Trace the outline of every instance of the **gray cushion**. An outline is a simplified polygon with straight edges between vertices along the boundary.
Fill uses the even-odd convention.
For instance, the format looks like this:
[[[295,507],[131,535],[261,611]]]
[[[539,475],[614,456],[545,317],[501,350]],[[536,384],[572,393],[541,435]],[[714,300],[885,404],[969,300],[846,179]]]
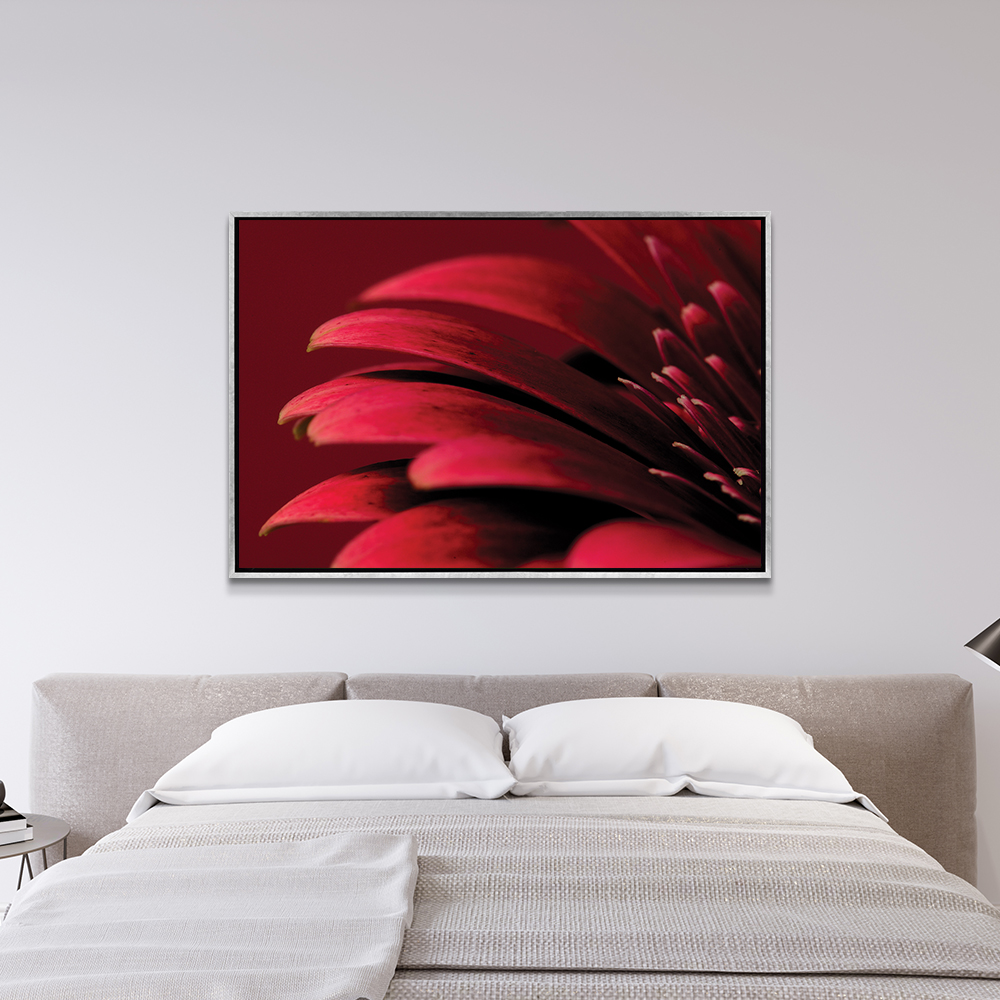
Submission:
[[[181,759],[208,740],[214,728],[237,716],[276,706],[344,698],[344,673],[279,673],[273,674],[207,675],[53,674],[34,684],[31,759],[31,795],[33,811],[62,818],[70,824],[69,855],[78,854],[121,825],[138,795]]]
[[[666,674],[659,676],[660,695],[744,702],[779,711],[795,719],[813,736],[816,749],[839,767],[856,790],[869,796],[885,814],[896,831],[928,852],[948,870],[974,884],[976,879],[976,771],[972,684],[955,675],[903,675],[824,677],[796,677],[724,674]]]
[[[651,675],[631,673],[569,674],[551,675],[450,675],[371,673],[350,676],[346,685],[346,698],[369,698],[443,703],[469,709],[493,717],[500,725],[503,714],[509,717],[538,706],[563,701],[613,697],[657,697],[657,682]],[[503,746],[504,757],[510,756],[506,734]]]

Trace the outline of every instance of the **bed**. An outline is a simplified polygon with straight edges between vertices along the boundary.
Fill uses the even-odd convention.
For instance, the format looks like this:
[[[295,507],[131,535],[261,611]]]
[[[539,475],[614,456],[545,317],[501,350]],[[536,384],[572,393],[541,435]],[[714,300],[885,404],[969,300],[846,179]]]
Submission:
[[[386,996],[393,1000],[521,1000],[549,998],[806,998],[1000,998],[1000,915],[975,889],[975,767],[971,685],[956,676],[794,677],[675,673],[473,677],[444,674],[311,674],[194,676],[55,674],[35,684],[32,759],[32,808],[65,818],[73,827],[68,850],[110,870],[160,852],[219,849],[220,845],[303,844],[338,835],[412,838],[419,864],[411,911]],[[378,700],[458,706],[500,721],[545,705],[617,698],[668,698],[740,703],[775,710],[802,724],[820,752],[883,812],[893,827],[857,802],[733,799],[700,794],[422,799],[315,800],[156,805],[121,827],[136,798],[229,719],[271,707],[344,700]]]

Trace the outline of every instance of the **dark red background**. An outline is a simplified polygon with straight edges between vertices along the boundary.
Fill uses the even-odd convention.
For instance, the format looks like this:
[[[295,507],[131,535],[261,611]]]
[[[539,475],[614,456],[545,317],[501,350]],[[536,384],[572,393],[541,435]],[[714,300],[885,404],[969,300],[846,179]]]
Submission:
[[[413,455],[419,450],[391,445],[331,445],[316,447],[306,440],[294,441],[291,426],[276,424],[281,407],[300,392],[361,365],[389,360],[398,354],[330,348],[306,354],[309,337],[319,325],[342,312],[355,295],[380,280],[428,262],[475,253],[525,253],[559,259],[631,288],[622,272],[567,222],[537,219],[397,219],[247,218],[238,220],[236,231],[236,566],[238,570],[328,569],[338,549],[365,524],[309,524],[284,527],[261,539],[258,529],[271,515],[300,492],[333,475],[374,462]],[[577,346],[562,335],[536,325],[469,308],[431,306],[523,340],[556,357]]]

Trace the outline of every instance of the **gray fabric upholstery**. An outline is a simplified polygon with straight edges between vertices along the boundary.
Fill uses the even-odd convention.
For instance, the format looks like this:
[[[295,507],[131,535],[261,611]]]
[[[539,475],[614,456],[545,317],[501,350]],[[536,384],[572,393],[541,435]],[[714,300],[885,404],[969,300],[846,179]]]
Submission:
[[[842,770],[856,791],[866,794],[885,813],[893,829],[928,852],[947,870],[976,884],[976,769],[972,685],[956,675],[913,675],[806,677],[680,673],[659,676],[660,695],[746,702],[779,711],[795,719],[813,736],[816,748]]]
[[[350,676],[346,683],[346,698],[391,699],[439,703],[459,706],[490,716],[500,723],[502,715],[510,717],[537,706],[563,701],[613,697],[657,697],[657,682],[651,675],[634,673],[559,674],[555,675],[450,675],[372,673]]]
[[[53,674],[34,684],[31,759],[31,811],[61,817],[71,825],[68,854],[77,855],[108,833],[120,827],[138,795],[186,755],[208,740],[214,728],[237,716],[281,705],[344,698],[344,673],[276,673],[270,674],[208,675]]]
[[[490,716],[500,725],[504,714],[509,717],[538,706],[564,701],[614,697],[657,697],[657,682],[651,675],[632,673],[567,674],[557,675],[446,675],[373,673],[350,676],[346,684],[346,698],[387,699],[443,703],[458,706]],[[504,734],[503,755],[509,759],[508,737]]]

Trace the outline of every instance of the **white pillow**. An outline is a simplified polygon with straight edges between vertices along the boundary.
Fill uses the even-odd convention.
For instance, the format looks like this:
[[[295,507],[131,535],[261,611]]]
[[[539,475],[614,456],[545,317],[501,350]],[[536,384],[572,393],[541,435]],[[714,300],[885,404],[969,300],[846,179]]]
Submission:
[[[510,739],[510,769],[517,782],[511,791],[516,795],[671,795],[685,788],[711,796],[820,800],[838,802],[858,801],[881,816],[872,804],[853,790],[842,772],[813,748],[812,739],[792,718],[768,709],[738,703],[665,697],[661,698],[606,698],[557,703],[531,709],[503,722]]]
[[[463,708],[441,704],[373,699],[317,702],[280,707],[241,716],[215,728],[210,740],[170,769],[136,803],[127,819],[132,820],[158,801],[174,804],[198,804],[255,801],[353,799],[496,798],[506,793],[514,783],[502,757],[502,734],[494,719]]]

